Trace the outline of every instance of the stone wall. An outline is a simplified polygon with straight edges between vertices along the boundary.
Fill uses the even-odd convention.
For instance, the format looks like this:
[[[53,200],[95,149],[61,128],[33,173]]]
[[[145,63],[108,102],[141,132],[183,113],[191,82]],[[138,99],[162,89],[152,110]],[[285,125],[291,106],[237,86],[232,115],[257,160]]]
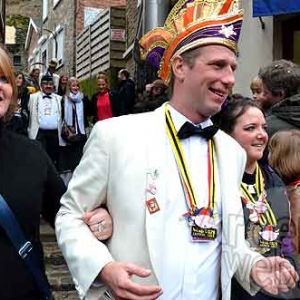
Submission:
[[[34,19],[40,19],[41,17],[42,5],[42,1],[40,0],[6,0],[6,15],[20,15],[30,17]]]
[[[15,64],[16,71],[27,71],[27,62],[28,56],[26,51],[24,51],[24,47],[27,33],[27,28],[29,21],[29,17],[36,18],[40,18],[41,14],[41,0],[6,0],[6,26],[14,26],[16,29],[16,39],[15,44],[10,44],[6,46],[13,60],[15,59],[15,63],[20,57],[20,64]]]

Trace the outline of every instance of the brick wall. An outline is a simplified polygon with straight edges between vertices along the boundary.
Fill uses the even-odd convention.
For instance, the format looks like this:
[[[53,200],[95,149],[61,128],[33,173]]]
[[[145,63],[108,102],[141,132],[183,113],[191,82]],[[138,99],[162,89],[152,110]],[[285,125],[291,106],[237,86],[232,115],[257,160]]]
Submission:
[[[76,33],[78,34],[83,30],[84,26],[84,8],[91,8],[104,9],[110,7],[125,7],[126,5],[126,0],[101,0],[103,1],[95,0],[78,0],[77,3],[76,27]]]
[[[130,47],[134,40],[135,35],[135,31],[137,20],[138,13],[137,4],[137,0],[129,0],[127,1],[126,12],[126,28],[127,44],[127,48]],[[130,53],[127,58],[126,68],[127,68],[130,73],[134,76],[135,70],[135,63],[133,58],[132,53]]]

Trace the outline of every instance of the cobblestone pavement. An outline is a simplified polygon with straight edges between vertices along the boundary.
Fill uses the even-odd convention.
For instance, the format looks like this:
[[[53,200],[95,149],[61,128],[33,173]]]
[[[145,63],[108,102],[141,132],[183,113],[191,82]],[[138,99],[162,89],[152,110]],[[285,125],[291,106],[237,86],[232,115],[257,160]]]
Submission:
[[[43,244],[44,252],[44,256],[46,269],[46,273],[52,289],[55,300],[77,300],[79,299],[69,272],[68,268],[57,245],[53,229],[41,220],[41,225],[40,229],[41,235],[41,239]]]

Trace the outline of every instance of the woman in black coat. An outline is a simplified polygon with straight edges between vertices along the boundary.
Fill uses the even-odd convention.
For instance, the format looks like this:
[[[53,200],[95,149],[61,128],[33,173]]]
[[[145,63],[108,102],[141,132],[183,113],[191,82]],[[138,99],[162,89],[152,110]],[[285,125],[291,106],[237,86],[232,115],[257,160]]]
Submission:
[[[39,234],[40,218],[40,214],[50,225],[54,226],[54,220],[60,205],[60,199],[66,189],[64,184],[54,167],[50,159],[37,141],[21,136],[5,128],[5,124],[8,122],[15,111],[17,96],[17,90],[11,62],[5,51],[0,47],[0,147],[0,193],[14,215],[27,241],[31,242],[33,248],[28,255],[33,255],[44,277],[44,271],[43,252]],[[1,225],[0,227],[0,300],[39,300],[44,299],[31,274],[28,268],[9,238]],[[99,234],[94,234],[99,238]]]

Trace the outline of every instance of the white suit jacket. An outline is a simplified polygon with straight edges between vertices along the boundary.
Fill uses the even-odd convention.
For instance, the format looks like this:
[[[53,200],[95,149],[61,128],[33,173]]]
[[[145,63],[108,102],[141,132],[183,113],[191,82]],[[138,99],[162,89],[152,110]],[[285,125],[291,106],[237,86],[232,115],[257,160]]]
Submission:
[[[41,92],[36,92],[38,93],[31,94],[30,97],[28,105],[29,113],[29,118],[28,135],[30,139],[36,139],[39,129],[39,119],[38,106],[38,102]],[[61,101],[62,97],[54,93],[52,93],[52,97],[54,97],[57,102],[59,110],[60,118],[58,126],[58,128],[59,144],[63,146],[66,144],[64,140],[61,137],[62,120],[61,117],[62,113],[61,112],[62,108],[61,105]]]
[[[165,168],[165,155],[170,155],[166,146],[169,142],[166,136],[164,106],[154,112],[109,119],[96,124],[86,145],[84,155],[71,180],[68,190],[61,200],[61,207],[56,219],[56,232],[59,245],[67,262],[81,299],[107,299],[100,296],[105,290],[104,286],[94,287],[93,282],[103,267],[112,260],[130,262],[152,270],[152,275],[147,278],[133,278],[134,281],[146,284],[158,284],[161,274],[161,260],[164,249],[162,247],[166,182],[170,171]],[[220,130],[213,139],[216,145],[218,170],[221,185],[222,223],[221,286],[223,300],[230,300],[231,279],[234,274],[246,290],[253,292],[250,282],[250,271],[254,263],[263,257],[249,250],[244,240],[244,221],[241,201],[239,194],[239,188],[245,164],[245,153],[234,140]],[[103,244],[96,239],[82,220],[84,212],[93,210],[105,201],[114,223],[114,234],[107,244]],[[154,170],[158,171],[156,198],[160,206],[160,212],[149,214],[145,204],[146,173]]]

